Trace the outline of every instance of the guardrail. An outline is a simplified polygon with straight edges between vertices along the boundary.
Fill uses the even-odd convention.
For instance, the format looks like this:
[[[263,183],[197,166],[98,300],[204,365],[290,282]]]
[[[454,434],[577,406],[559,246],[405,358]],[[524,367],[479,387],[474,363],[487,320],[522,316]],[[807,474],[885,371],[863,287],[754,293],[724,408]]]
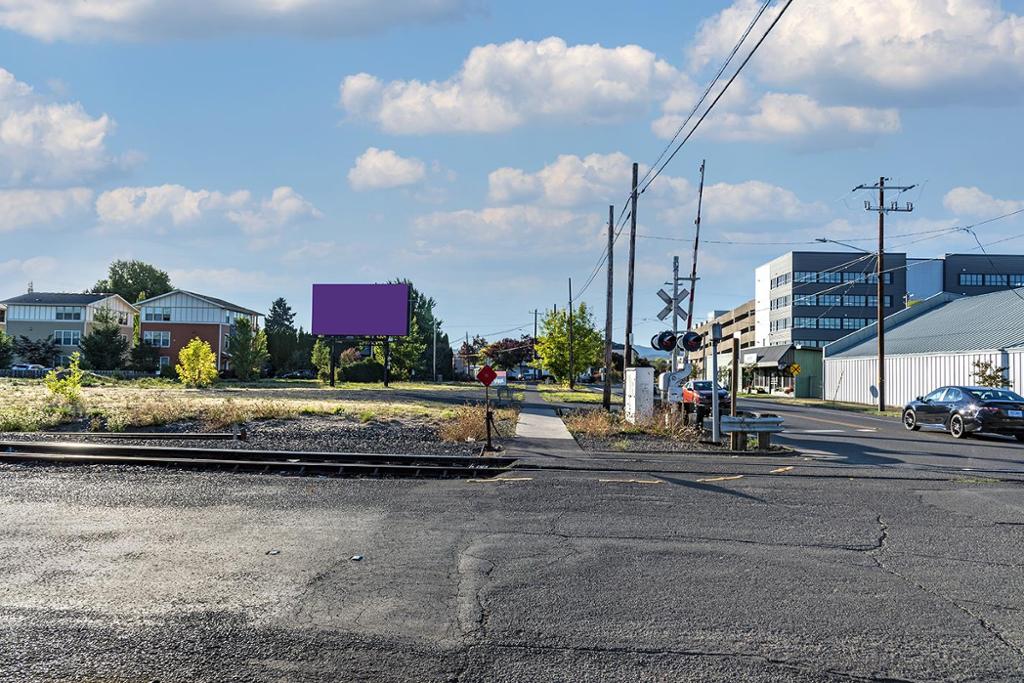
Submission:
[[[784,431],[782,418],[775,415],[765,414],[755,414],[753,415],[731,416],[726,415],[720,418],[720,429],[722,433],[734,434],[738,435],[735,446],[739,450],[747,450],[747,434],[756,433],[758,437],[758,448],[765,451],[770,445],[771,434]]]

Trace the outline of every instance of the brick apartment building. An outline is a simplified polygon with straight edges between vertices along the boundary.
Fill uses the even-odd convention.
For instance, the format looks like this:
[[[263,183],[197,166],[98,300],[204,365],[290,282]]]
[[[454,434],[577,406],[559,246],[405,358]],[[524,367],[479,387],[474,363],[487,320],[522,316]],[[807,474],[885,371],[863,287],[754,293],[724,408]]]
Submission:
[[[216,356],[218,370],[226,369],[229,364],[226,353],[228,337],[232,334],[236,321],[240,318],[248,318],[254,328],[258,327],[260,313],[217,298],[183,290],[175,290],[166,294],[148,299],[138,303],[142,342],[151,344],[160,350],[160,367],[173,366],[177,361],[180,350],[196,337],[209,343]]]

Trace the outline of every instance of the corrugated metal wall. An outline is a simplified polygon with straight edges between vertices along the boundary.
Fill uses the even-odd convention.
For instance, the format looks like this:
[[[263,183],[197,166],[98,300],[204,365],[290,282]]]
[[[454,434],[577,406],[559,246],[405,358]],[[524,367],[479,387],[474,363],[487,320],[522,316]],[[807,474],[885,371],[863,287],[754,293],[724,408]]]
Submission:
[[[975,361],[986,361],[1009,367],[1009,375],[1015,389],[1024,388],[1024,349],[1012,352],[972,352],[957,354],[934,354],[886,356],[886,378],[887,390],[886,403],[892,406],[900,406],[943,385],[969,385],[977,383],[973,376]],[[877,403],[877,359],[873,357],[825,359],[825,399],[867,404]]]

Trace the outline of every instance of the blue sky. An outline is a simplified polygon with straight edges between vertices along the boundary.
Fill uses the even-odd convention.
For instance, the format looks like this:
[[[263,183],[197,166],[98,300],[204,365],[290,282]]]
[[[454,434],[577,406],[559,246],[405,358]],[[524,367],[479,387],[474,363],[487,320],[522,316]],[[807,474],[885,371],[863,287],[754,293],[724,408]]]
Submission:
[[[601,256],[608,203],[620,209],[629,192],[629,163],[650,164],[756,11],[757,2],[647,3],[641,13],[617,3],[498,3],[481,0],[337,0],[161,2],[154,0],[0,0],[0,296],[14,296],[32,280],[37,290],[77,290],[92,286],[113,258],[140,258],[168,270],[177,284],[264,311],[274,297],[285,296],[308,327],[311,282],[372,282],[407,276],[436,300],[451,337],[532,327],[531,309],[565,304],[569,276],[579,289]],[[925,257],[977,247],[963,231],[899,238],[901,234],[959,226],[1024,208],[1020,165],[1024,48],[1024,1],[964,0],[960,2],[796,0],[734,86],[639,203],[636,324],[638,343],[658,330],[656,289],[669,277],[673,253],[689,268],[697,168],[707,158],[704,237],[719,242],[808,242],[821,235],[868,246],[875,223],[851,188],[884,175],[919,187],[900,198],[915,202],[915,213],[891,215],[889,248]],[[702,248],[696,312],[734,306],[753,296],[753,267],[799,245],[708,244]],[[616,245],[616,338],[623,336],[626,239]],[[977,228],[983,244],[1024,233],[1024,221],[1017,216]],[[604,273],[582,296],[604,322]],[[1024,252],[1024,238],[992,245],[992,253]],[[758,36],[780,6],[773,4],[753,33]]]

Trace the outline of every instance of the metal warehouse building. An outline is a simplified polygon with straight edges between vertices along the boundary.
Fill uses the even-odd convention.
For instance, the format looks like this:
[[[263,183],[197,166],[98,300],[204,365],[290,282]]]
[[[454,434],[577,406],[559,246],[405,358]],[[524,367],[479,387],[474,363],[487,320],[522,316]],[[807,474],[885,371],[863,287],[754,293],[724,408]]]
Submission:
[[[886,374],[886,403],[898,407],[940,386],[976,384],[974,362],[983,360],[1005,368],[1015,389],[1024,388],[1024,287],[967,297],[943,292],[885,318]],[[876,325],[872,324],[824,347],[824,399],[869,404],[877,402],[877,342]]]

